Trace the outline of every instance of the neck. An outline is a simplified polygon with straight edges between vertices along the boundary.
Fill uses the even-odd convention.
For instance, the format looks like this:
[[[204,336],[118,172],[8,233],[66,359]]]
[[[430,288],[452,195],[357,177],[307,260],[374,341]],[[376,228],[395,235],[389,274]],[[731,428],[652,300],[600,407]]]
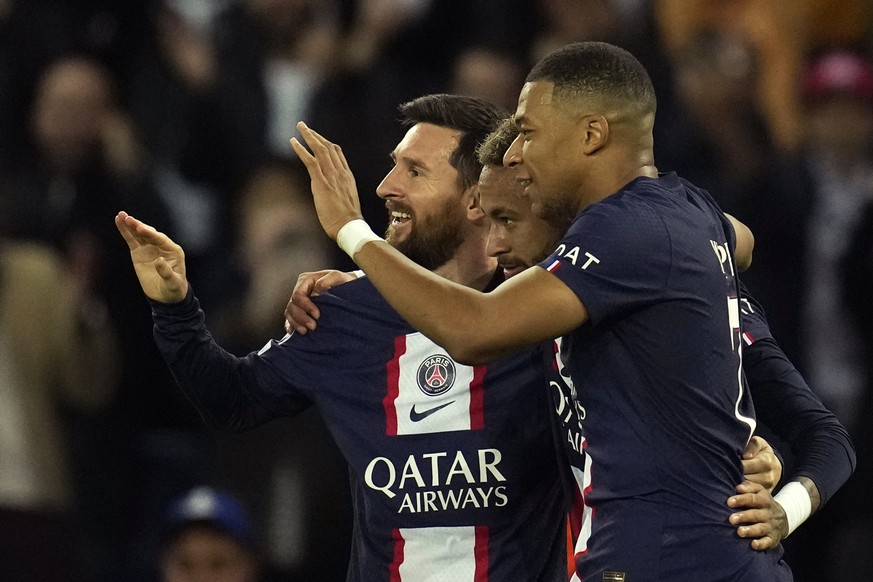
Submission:
[[[484,289],[490,281],[497,267],[497,258],[489,257],[486,252],[488,229],[477,226],[471,225],[471,229],[465,236],[463,242],[453,257],[445,264],[434,270],[435,273],[449,280],[480,291]]]
[[[646,147],[615,149],[610,152],[609,159],[599,166],[603,172],[593,174],[591,182],[580,197],[582,204],[580,209],[604,199],[620,190],[636,178],[643,177],[658,178],[658,171],[654,163],[653,151],[650,145]]]

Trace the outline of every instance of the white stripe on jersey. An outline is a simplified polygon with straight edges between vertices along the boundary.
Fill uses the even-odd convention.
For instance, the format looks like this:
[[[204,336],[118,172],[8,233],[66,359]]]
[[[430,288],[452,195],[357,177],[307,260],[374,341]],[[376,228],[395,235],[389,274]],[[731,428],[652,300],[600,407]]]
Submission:
[[[591,485],[591,457],[586,454],[584,472],[576,467],[572,467],[572,472],[576,482],[576,486],[579,488],[583,502],[579,535],[574,544],[574,553],[577,555],[588,550],[587,543],[591,536],[592,528],[592,508],[584,502],[584,493]]]
[[[731,339],[732,347],[737,355],[739,362],[737,369],[737,376],[738,394],[735,403],[735,416],[741,423],[746,424],[749,428],[749,433],[746,439],[747,444],[755,432],[757,423],[755,418],[746,416],[741,413],[740,408],[743,401],[745,389],[744,374],[742,365],[743,349],[743,341],[734,342],[734,331],[740,332],[740,337],[743,337],[741,330],[741,322],[739,300],[735,297],[728,296],[727,301],[729,323],[731,330]]]
[[[428,371],[421,367],[434,356],[440,356],[452,360],[447,352],[420,333],[406,335],[406,351],[399,359],[398,395],[393,404],[396,411],[398,435],[421,434],[462,430],[471,430],[471,394],[470,389],[474,379],[474,368],[452,362],[453,366],[446,374],[452,377],[443,379],[451,382],[451,387],[445,392],[434,395],[427,394],[420,386],[423,375]]]
[[[480,545],[487,544],[487,536],[482,529],[471,526],[458,527],[412,528],[399,529],[403,541],[403,560],[399,568],[399,579],[403,582],[475,582],[479,580],[487,580],[487,552],[483,563],[479,565],[480,570],[477,577],[476,542],[477,528],[484,539],[480,540]]]

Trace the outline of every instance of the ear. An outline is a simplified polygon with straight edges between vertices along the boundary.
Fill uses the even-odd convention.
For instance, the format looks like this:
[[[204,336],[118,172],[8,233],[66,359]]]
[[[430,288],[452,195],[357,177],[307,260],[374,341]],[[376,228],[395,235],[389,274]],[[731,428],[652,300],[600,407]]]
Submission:
[[[603,115],[589,115],[582,118],[580,125],[581,129],[581,138],[582,151],[587,155],[591,155],[605,147],[608,141],[610,130],[608,121]]]
[[[466,199],[467,219],[473,223],[486,217],[485,214],[480,205],[480,197],[478,185],[474,185],[467,188],[462,195]]]

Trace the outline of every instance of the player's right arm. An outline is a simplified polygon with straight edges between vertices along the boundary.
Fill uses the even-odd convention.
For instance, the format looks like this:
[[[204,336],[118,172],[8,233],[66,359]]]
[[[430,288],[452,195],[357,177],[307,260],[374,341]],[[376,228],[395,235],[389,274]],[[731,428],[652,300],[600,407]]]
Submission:
[[[381,294],[410,324],[443,348],[458,362],[472,365],[486,363],[526,346],[564,335],[587,322],[587,311],[576,294],[558,278],[541,268],[532,268],[514,277],[490,293],[482,293],[450,281],[419,266],[371,232],[362,246],[354,242],[353,257]],[[355,182],[341,149],[301,123],[297,125],[312,153],[293,138],[292,146],[309,172],[315,204],[323,229],[336,241],[342,229],[362,217]]]
[[[154,322],[154,336],[157,346],[178,384],[209,426],[221,429],[239,431],[250,429],[279,416],[291,416],[308,407],[311,403],[301,392],[294,389],[291,375],[283,366],[279,350],[263,350],[241,358],[227,352],[216,343],[205,327],[205,316],[192,292],[185,275],[184,251],[163,233],[122,212],[115,219],[116,225],[130,248],[132,261],[139,281],[152,306]]]

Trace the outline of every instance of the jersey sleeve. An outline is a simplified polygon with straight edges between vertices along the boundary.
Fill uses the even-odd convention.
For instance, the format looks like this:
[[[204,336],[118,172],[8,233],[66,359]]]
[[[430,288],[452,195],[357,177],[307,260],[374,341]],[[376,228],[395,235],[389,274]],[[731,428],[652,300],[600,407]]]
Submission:
[[[585,210],[578,216],[557,248],[540,266],[553,273],[575,292],[586,309],[593,324],[634,311],[663,300],[672,265],[669,236],[661,218],[653,209],[638,201],[630,202],[619,196],[614,196]]]
[[[810,478],[816,485],[821,496],[822,505],[846,482],[855,469],[856,453],[848,432],[832,412],[828,410],[772,337],[763,309],[741,285],[743,302],[742,321],[746,346],[744,350],[743,364],[759,421],[790,445],[794,460],[788,472],[788,479],[803,476]]]
[[[183,302],[171,305],[151,302],[154,323],[153,334],[159,350],[183,392],[196,408],[207,425],[224,430],[242,431],[256,427],[274,418],[298,414],[312,404],[300,387],[308,385],[304,370],[296,376],[282,372],[286,365],[280,348],[282,342],[271,342],[261,350],[241,358],[227,352],[215,342],[205,325],[205,316],[195,296],[190,292]]]
[[[750,345],[760,340],[767,339],[773,339],[771,331],[769,327],[763,307],[758,302],[749,292],[741,280],[739,284],[740,294],[740,309],[743,338],[746,345]]]

